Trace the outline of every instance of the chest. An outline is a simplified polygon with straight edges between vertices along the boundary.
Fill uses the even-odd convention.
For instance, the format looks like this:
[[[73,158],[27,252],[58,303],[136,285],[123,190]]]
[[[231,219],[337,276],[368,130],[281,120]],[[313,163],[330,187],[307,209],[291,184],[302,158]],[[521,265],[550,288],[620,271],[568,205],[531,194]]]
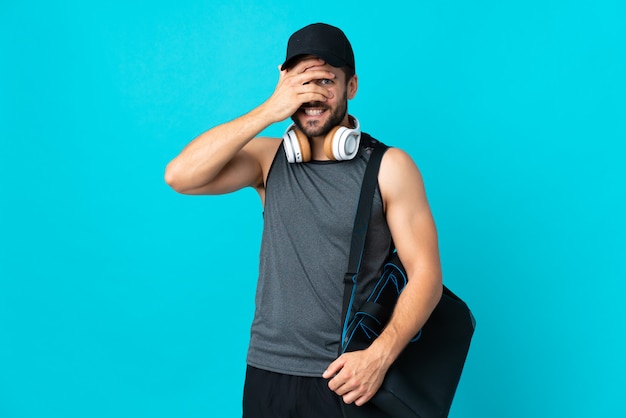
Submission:
[[[304,234],[314,232],[342,236],[350,235],[355,214],[365,165],[365,161],[355,159],[349,162],[327,163],[290,164],[284,161],[278,161],[272,169],[268,178],[265,202],[265,216],[293,231]]]

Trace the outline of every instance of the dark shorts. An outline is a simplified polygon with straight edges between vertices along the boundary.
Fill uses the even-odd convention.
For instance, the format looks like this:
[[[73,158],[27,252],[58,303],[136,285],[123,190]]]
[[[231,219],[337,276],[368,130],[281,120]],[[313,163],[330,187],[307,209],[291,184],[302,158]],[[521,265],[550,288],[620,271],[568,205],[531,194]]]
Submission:
[[[341,403],[340,397],[330,390],[326,379],[319,377],[307,377],[287,375],[263,370],[248,366],[246,372],[243,400],[243,418],[342,418]]]

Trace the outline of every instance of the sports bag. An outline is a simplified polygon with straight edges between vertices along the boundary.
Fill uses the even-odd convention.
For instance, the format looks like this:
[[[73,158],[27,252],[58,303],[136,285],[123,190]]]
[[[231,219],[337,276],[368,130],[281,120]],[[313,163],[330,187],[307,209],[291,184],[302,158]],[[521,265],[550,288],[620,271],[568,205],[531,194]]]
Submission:
[[[423,327],[398,357],[388,371],[381,387],[371,400],[360,407],[353,404],[341,404],[345,418],[430,418],[447,417],[457,388],[475,327],[475,320],[467,305],[444,285],[442,298]],[[381,277],[377,280],[366,301],[356,309],[351,305],[358,284],[359,262],[362,255],[380,163],[387,146],[369,137],[373,150],[365,172],[352,238],[349,267],[344,279],[345,285],[342,317],[343,321],[340,353],[366,349],[382,331],[390,318],[398,298],[407,283],[407,275],[396,252],[392,253],[385,263]]]

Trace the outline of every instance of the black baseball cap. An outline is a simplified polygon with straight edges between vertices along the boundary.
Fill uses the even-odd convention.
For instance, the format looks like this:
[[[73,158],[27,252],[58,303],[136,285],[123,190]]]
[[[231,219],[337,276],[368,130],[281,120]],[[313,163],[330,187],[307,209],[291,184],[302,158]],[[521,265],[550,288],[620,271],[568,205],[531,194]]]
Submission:
[[[281,68],[283,70],[292,66],[297,58],[304,55],[313,55],[319,57],[327,63],[334,67],[340,67],[347,66],[355,71],[355,63],[353,51],[351,45],[343,31],[336,27],[322,23],[316,23],[307,26],[295,32],[289,39],[287,47],[286,59]]]

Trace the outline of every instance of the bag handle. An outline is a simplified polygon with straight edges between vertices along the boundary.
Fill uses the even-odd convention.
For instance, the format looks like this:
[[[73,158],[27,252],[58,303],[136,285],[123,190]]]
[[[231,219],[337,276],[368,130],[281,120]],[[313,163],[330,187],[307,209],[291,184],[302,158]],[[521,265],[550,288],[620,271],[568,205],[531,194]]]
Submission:
[[[373,204],[373,199],[376,187],[378,183],[378,174],[382,158],[388,147],[382,143],[370,137],[371,145],[373,149],[366,167],[362,184],[353,228],[350,251],[348,267],[347,271],[344,276],[344,290],[342,312],[343,317],[341,342],[339,345],[339,355],[343,352],[345,343],[347,345],[346,336],[347,326],[351,314],[361,262]]]

